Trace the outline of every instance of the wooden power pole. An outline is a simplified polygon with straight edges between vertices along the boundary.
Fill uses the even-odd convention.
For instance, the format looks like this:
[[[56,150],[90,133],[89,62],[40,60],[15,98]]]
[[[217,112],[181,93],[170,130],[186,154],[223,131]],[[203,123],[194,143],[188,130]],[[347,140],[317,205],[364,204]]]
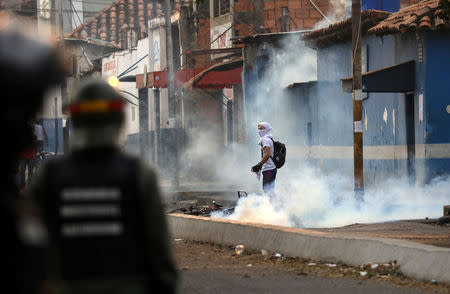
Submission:
[[[355,198],[359,201],[363,201],[364,197],[364,183],[363,160],[363,133],[362,88],[361,44],[362,43],[361,26],[361,0],[352,0],[352,71],[353,77],[352,81],[353,91],[353,138],[354,144],[353,148],[354,158],[354,188]]]

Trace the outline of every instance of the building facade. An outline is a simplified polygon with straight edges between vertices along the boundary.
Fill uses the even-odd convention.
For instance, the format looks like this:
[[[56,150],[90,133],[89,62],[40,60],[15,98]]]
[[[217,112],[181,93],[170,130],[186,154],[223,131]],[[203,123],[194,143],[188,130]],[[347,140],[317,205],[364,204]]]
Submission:
[[[450,118],[448,114],[448,86],[443,77],[449,75],[448,56],[449,26],[435,15],[438,1],[429,0],[419,3],[392,13],[370,10],[362,12],[362,58],[363,80],[363,118],[362,125],[364,148],[364,172],[366,185],[378,185],[390,178],[405,178],[420,184],[428,183],[437,177],[450,174],[447,125]],[[351,177],[353,173],[353,108],[351,90],[352,69],[351,18],[327,27],[309,32],[302,36],[307,46],[314,49],[317,55],[317,79],[299,81],[277,92],[271,87],[270,92],[277,101],[256,101],[265,95],[252,91],[265,74],[273,74],[274,69],[282,72],[284,68],[275,68],[276,58],[268,49],[287,35],[260,42],[246,44],[246,50],[253,59],[245,60],[244,79],[245,96],[247,109],[270,105],[280,135],[288,144],[290,168],[296,168],[306,161],[324,172],[345,174]],[[295,54],[301,59],[303,49],[299,46]],[[298,70],[303,70],[306,64],[302,62]]]

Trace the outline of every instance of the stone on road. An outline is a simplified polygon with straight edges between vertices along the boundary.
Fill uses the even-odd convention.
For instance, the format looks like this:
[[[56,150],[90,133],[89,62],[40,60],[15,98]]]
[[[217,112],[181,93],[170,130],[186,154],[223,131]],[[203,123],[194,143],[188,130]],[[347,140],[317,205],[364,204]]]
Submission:
[[[276,252],[268,252],[264,255],[259,251],[251,251],[245,250],[243,254],[236,254],[235,247],[176,239],[173,243],[176,261],[180,275],[179,293],[274,293],[278,294],[285,293],[383,293],[403,293],[407,294],[420,293],[433,293],[446,294],[450,293],[450,288],[448,284],[434,284],[427,282],[412,280],[403,276],[400,269],[394,264],[371,264],[353,267],[338,262],[332,264],[321,261],[317,261],[293,258],[277,257]],[[361,275],[362,271],[366,275]]]

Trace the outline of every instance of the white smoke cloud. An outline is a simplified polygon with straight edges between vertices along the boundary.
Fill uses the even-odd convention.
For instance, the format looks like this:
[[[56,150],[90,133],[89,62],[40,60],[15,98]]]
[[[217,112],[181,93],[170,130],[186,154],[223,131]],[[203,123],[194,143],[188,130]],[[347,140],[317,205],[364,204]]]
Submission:
[[[230,215],[214,214],[212,217],[293,227],[336,227],[356,223],[367,223],[406,219],[439,217],[442,212],[442,206],[450,203],[450,180],[440,178],[425,186],[411,185],[407,179],[397,178],[366,188],[364,202],[355,201],[352,175],[340,173],[322,173],[306,162],[294,166],[289,164],[289,143],[287,165],[278,170],[276,183],[276,197],[271,198],[256,191],[261,190],[261,183],[254,178],[249,178],[260,187],[247,197],[239,199],[234,213]],[[245,85],[255,87],[257,98],[249,111],[248,126],[255,125],[255,135],[258,121],[268,121],[274,128],[275,139],[288,143],[292,140],[293,133],[285,130],[303,127],[295,124],[292,114],[283,113],[287,97],[283,88],[292,83],[317,80],[316,53],[305,47],[300,40],[292,36],[286,38],[281,48],[272,48],[266,44],[266,50],[271,57],[266,73],[259,81],[257,85]],[[332,120],[340,123],[348,120],[344,113],[335,110]],[[261,158],[255,141],[254,153],[249,156],[255,163]],[[248,169],[244,169],[246,179],[248,180]],[[237,164],[235,171],[239,170],[239,161],[232,163]],[[347,1],[334,1],[344,5]]]
[[[189,134],[190,142],[187,150],[180,158],[182,168],[181,173],[189,182],[201,185],[210,184],[210,185],[234,187],[236,189],[242,189],[253,188],[254,176],[250,173],[251,163],[246,155],[247,153],[246,147],[238,144],[226,146],[219,143],[224,141],[224,134],[197,129]]]
[[[355,200],[352,188],[353,183],[351,178],[337,174],[326,175],[319,173],[313,168],[305,165],[301,170],[279,178],[276,189],[276,196],[272,199],[265,195],[251,194],[247,197],[239,199],[234,213],[230,215],[216,214],[212,217],[293,227],[337,227],[355,223],[367,223],[380,222],[404,219],[422,219],[426,217],[435,218],[442,215],[442,207],[450,202],[450,178],[438,178],[426,186],[410,185],[406,179],[392,179],[378,186],[366,189],[363,203]]]
[[[270,65],[271,65],[263,79],[259,81],[259,87],[270,91],[277,90],[281,90],[293,83],[305,82],[317,80],[317,64],[316,51],[305,46],[303,40],[296,34],[285,36],[281,43],[280,47],[274,47],[269,44],[265,44],[265,49],[271,57]]]
[[[256,164],[260,159],[260,151],[256,141],[257,124],[261,121],[268,121],[274,128],[273,133],[276,139],[286,143],[291,142],[295,133],[296,142],[305,142],[305,138],[298,138],[298,133],[291,131],[304,126],[297,125],[287,102],[285,87],[293,83],[313,81],[317,79],[317,59],[314,51],[304,46],[298,36],[292,35],[286,37],[281,47],[273,47],[269,44],[264,44],[266,53],[270,56],[269,65],[264,74],[256,85],[252,84],[244,85],[251,88],[257,97],[251,107],[247,107],[247,124],[254,127],[254,133],[249,133],[249,146],[255,145],[248,154],[247,146],[234,146],[231,152],[225,151],[218,156],[212,151],[210,142],[222,139],[215,134],[205,134],[199,133],[194,135],[198,140],[193,142],[189,151],[194,165],[201,165],[197,157],[203,159],[208,175],[213,175],[218,182],[233,182],[238,189],[253,192],[247,197],[239,199],[234,213],[230,215],[214,214],[212,217],[293,227],[336,227],[356,223],[366,223],[405,219],[410,219],[441,216],[442,206],[450,203],[450,179],[436,179],[426,186],[410,185],[407,179],[395,178],[376,186],[366,188],[364,202],[360,203],[355,200],[353,190],[353,179],[351,175],[339,173],[321,173],[314,167],[305,162],[295,166],[289,162],[289,156],[286,166],[278,170],[276,185],[276,195],[273,199],[261,194],[261,184],[250,170],[251,165]],[[344,113],[334,109],[333,114],[332,122],[344,122],[349,120]],[[347,1],[334,1],[343,3]]]
[[[216,127],[207,125],[190,130],[188,148],[180,157],[181,173],[184,179],[192,184],[196,182],[200,185],[207,183],[231,187],[241,190],[250,189],[256,190],[260,185],[256,179],[255,174],[250,171],[251,167],[260,160],[260,155],[256,140],[251,137],[249,145],[254,144],[254,151],[249,154],[247,145],[234,144],[226,146],[222,143],[226,134]],[[250,126],[254,126],[254,136],[257,132],[257,123],[265,120],[272,121],[273,112],[274,108],[265,102],[283,100],[284,91],[287,86],[295,82],[305,82],[317,79],[317,71],[316,52],[309,48],[305,47],[298,34],[285,37],[280,48],[275,48],[268,44],[263,45],[271,57],[269,73],[262,78],[256,88],[258,98],[256,107],[247,110],[253,120],[247,121]],[[278,124],[273,125],[275,129],[275,135],[282,135],[284,129],[291,119],[287,116],[284,120],[278,119]]]
[[[297,36],[291,36],[285,38],[282,43],[282,49],[272,48],[273,52],[272,60],[273,65],[269,71],[271,74],[265,76],[265,79],[260,82],[260,85],[265,85],[273,90],[277,88],[281,90],[293,83],[305,82],[317,80],[317,72],[316,51],[307,47],[305,47],[303,41]]]
[[[240,198],[239,203],[235,208],[235,212],[231,215],[225,215],[219,212],[212,215],[213,218],[224,218],[234,220],[246,221],[250,222],[270,224],[284,226],[292,226],[292,223],[290,219],[288,214],[282,209],[275,207],[271,200],[268,196],[264,195],[251,194],[247,197]]]
[[[350,13],[351,5],[351,1],[347,0],[332,0],[329,4],[329,9],[325,19],[324,17],[321,21],[319,21],[314,27],[314,29],[321,29],[326,27],[330,25],[330,22],[335,23],[346,19],[351,16]]]

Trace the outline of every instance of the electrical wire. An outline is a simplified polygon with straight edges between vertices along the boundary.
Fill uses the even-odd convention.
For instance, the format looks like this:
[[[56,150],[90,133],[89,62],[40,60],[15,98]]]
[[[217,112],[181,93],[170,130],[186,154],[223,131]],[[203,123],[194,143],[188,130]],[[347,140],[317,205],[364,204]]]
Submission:
[[[70,13],[75,13],[79,21],[82,21],[78,13],[78,12],[98,14],[98,11],[92,11],[76,10],[72,2],[83,2],[83,0],[70,0],[72,9],[64,9],[63,12]],[[251,25],[243,21],[236,15],[234,7],[230,4],[230,14],[240,23],[246,25],[256,34],[257,32]],[[191,44],[191,45],[181,52],[178,57],[186,55],[187,51],[194,46],[196,41],[200,40],[205,37],[207,33],[211,33],[208,31],[196,38]],[[30,12],[54,12],[57,10],[52,8],[46,9],[41,9],[37,8],[35,9],[29,9],[25,11]],[[234,26],[233,23],[230,27],[219,35],[212,41],[208,44],[209,46],[220,38],[224,34],[230,30]],[[179,69],[183,68],[187,63],[193,59],[193,57],[188,58],[182,65],[180,65]],[[105,4],[99,2],[91,1],[87,1],[87,3],[94,3]],[[157,13],[157,16],[164,16],[164,13]],[[82,22],[80,26],[84,24]],[[24,11],[26,10],[21,10]]]
[[[9,7],[6,9],[9,10],[20,12],[25,12],[29,13],[34,12],[48,12],[53,13],[58,11],[57,9],[53,8],[44,9],[40,8],[24,9],[16,9]],[[81,12],[88,14],[96,14],[99,12],[97,11],[90,11],[76,10],[74,11]],[[73,9],[63,9],[64,14],[65,13],[69,13],[73,11]]]
[[[91,3],[106,4],[99,2],[92,1],[74,0],[70,0],[71,8],[70,10],[64,8],[63,12],[68,12],[75,13],[78,20],[81,24],[78,27],[83,24],[79,15],[78,12],[82,12],[87,14],[90,13],[99,13],[97,12],[91,11],[77,10],[73,4],[73,2],[84,2]],[[239,18],[235,12],[234,6],[230,5],[230,9],[229,14],[233,15],[233,19],[236,19],[240,23],[246,25],[256,34],[257,32],[251,25],[246,22],[244,22]],[[187,51],[194,46],[196,41],[200,40],[205,37],[208,32],[209,35],[210,31],[208,31],[196,38],[197,39],[190,43],[192,44],[184,50],[179,55],[179,57],[186,55]],[[221,37],[231,29],[234,27],[234,23],[220,34],[213,40],[208,44],[209,46],[219,39]],[[47,9],[41,9],[37,8],[35,9],[29,9],[26,11],[37,12],[42,11],[49,12],[53,12],[57,10],[51,8]],[[187,63],[193,59],[193,57],[189,57],[182,65],[180,65],[179,69],[182,69]],[[157,13],[157,16],[164,16],[164,13]],[[108,55],[103,55],[99,57],[107,56]],[[167,65],[166,67],[163,71],[167,69]],[[82,47],[83,53],[84,51]]]
[[[295,27],[295,30],[302,28],[301,27],[297,25],[297,24],[291,16],[289,15],[290,20],[291,20]]]
[[[113,3],[117,1],[102,2],[94,1],[78,0],[71,0],[74,2],[82,3],[95,4],[99,4],[106,5],[105,7],[109,6]]]
[[[229,31],[233,26],[232,24],[230,27],[220,34],[212,41],[207,45],[209,46],[217,40],[223,35]],[[178,69],[182,69],[186,64],[194,58],[194,57],[191,56],[191,57],[187,59],[189,60],[187,60],[181,65],[180,66]],[[163,71],[167,69],[167,65],[166,67]]]
[[[309,1],[319,12],[324,18],[325,19],[330,23],[328,24],[330,24],[334,23],[329,19],[328,18],[319,8],[312,0],[309,0]]]
[[[243,22],[237,15],[234,8],[234,1],[233,3],[233,7],[231,4],[230,7],[230,13],[232,14],[233,18],[234,19],[235,19],[240,23],[246,25],[252,30],[254,34],[258,34],[258,31],[255,30],[253,26],[252,26],[246,22]],[[232,10],[234,11],[231,11]]]
[[[234,6],[230,5],[230,12],[229,12],[233,17],[233,19],[235,19],[242,24],[248,25],[253,32],[253,33],[257,34],[257,31],[249,24],[245,22],[242,22],[237,16],[235,12]],[[212,41],[207,45],[209,46],[219,39],[222,35],[226,33],[235,26],[233,22],[230,27],[228,27],[225,31],[220,34]],[[183,63],[178,69],[182,69],[187,63],[193,59],[193,57],[191,57]],[[179,57],[186,54],[186,52],[181,52],[183,53],[180,53]],[[163,71],[167,69],[167,65],[166,67]],[[200,37],[197,39],[200,40]],[[188,50],[183,50],[186,51]]]
[[[218,99],[220,98],[211,93],[207,90],[204,88],[198,88],[200,89],[207,93],[209,95],[214,98],[218,98]],[[226,108],[227,106],[227,104],[223,102],[223,100],[221,102]],[[222,94],[225,98],[229,99],[227,97],[223,95],[223,91]]]
[[[75,9],[75,7],[73,3],[74,0],[69,0],[72,7],[73,11],[76,15],[76,18],[77,16],[79,22],[81,23],[77,26],[75,27],[78,27],[83,23],[78,13]]]

